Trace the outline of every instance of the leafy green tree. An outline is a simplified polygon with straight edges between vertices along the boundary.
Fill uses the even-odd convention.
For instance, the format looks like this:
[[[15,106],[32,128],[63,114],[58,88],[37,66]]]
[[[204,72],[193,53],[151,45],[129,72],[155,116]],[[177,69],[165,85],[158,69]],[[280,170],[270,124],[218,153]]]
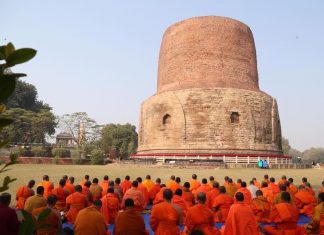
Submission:
[[[103,164],[104,160],[104,152],[100,149],[93,149],[91,152],[90,158],[91,164],[95,165],[102,164]]]
[[[105,153],[110,153],[116,151],[117,153],[120,157],[125,157],[129,155],[127,154],[131,154],[136,152],[137,146],[138,135],[136,131],[136,127],[135,126],[128,123],[124,125],[118,124],[109,124],[104,126],[102,130],[101,146]]]
[[[324,148],[316,148],[312,147],[312,148],[305,150],[302,154],[302,160],[308,162],[313,162],[311,161],[320,162],[324,162]]]

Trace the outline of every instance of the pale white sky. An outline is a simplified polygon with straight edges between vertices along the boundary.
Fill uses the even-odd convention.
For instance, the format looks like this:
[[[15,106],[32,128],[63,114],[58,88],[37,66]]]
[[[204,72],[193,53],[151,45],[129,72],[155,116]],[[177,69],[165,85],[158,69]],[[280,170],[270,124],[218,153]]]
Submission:
[[[29,76],[24,80],[37,86],[39,98],[51,105],[56,115],[80,111],[84,111],[100,124],[113,123],[131,123],[138,126],[138,118],[141,102],[155,93],[159,50],[162,36],[166,28],[177,21],[196,16],[209,15],[227,16],[241,21],[249,25],[254,35],[257,50],[259,79],[261,89],[278,100],[283,135],[288,138],[292,146],[300,150],[312,147],[324,147],[324,106],[324,26],[324,2],[319,0],[304,2],[276,0],[272,1],[190,0],[126,0],[122,1],[102,0],[85,1],[75,0],[65,1],[61,0],[53,1],[32,0],[34,1],[0,0],[0,44],[11,41],[18,47],[31,47],[38,50],[37,57],[27,64],[17,67],[16,71],[26,72]]]

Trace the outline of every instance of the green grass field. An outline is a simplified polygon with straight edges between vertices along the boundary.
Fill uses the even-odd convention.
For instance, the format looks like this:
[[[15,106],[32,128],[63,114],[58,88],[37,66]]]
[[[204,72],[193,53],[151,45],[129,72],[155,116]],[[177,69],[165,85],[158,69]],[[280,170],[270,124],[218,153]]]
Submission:
[[[111,180],[119,176],[122,180],[126,175],[130,175],[131,179],[140,176],[144,179],[147,174],[150,174],[153,180],[158,177],[162,178],[162,182],[167,182],[170,176],[173,175],[181,177],[182,183],[190,180],[193,173],[197,174],[199,179],[206,177],[207,178],[213,175],[218,182],[223,183],[225,176],[229,176],[235,181],[239,178],[248,182],[252,177],[256,177],[260,181],[262,180],[264,174],[275,177],[276,181],[279,181],[282,175],[293,178],[296,184],[300,184],[302,177],[307,177],[309,181],[317,192],[324,178],[324,169],[262,169],[214,169],[192,168],[188,169],[175,167],[171,168],[152,166],[137,165],[135,166],[112,164],[100,166],[88,165],[52,165],[30,164],[18,164],[10,167],[10,171],[1,174],[0,179],[2,183],[4,175],[8,175],[17,178],[17,180],[11,184],[8,192],[14,195],[18,187],[27,183],[30,179],[34,179],[37,183],[41,181],[44,174],[48,174],[50,176],[50,180],[56,185],[63,175],[74,176],[76,179],[76,183],[82,180],[85,174],[89,174],[91,178],[97,177],[100,181],[103,176],[107,174]]]

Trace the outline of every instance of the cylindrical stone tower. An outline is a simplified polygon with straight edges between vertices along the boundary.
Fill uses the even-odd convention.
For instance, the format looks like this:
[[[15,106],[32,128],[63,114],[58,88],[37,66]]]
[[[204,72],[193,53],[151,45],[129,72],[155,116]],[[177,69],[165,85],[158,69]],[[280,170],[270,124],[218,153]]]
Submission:
[[[141,105],[138,154],[185,154],[222,153],[233,154],[237,153],[246,154],[282,154],[280,122],[276,100],[259,89],[255,46],[252,33],[249,27],[238,21],[223,17],[210,16],[192,18],[175,24],[168,28],[164,34],[160,51],[157,93],[145,101]]]

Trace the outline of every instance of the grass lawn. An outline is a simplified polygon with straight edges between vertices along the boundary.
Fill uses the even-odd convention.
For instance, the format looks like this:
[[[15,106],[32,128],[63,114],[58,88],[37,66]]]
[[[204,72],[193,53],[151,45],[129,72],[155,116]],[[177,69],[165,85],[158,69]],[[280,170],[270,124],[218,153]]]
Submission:
[[[197,174],[199,180],[205,177],[214,176],[218,182],[223,183],[225,176],[229,176],[235,181],[239,178],[248,182],[252,177],[256,177],[260,181],[262,180],[264,174],[275,177],[277,183],[282,175],[293,178],[296,185],[301,183],[301,178],[306,177],[316,191],[317,192],[324,178],[324,169],[241,169],[213,169],[193,168],[187,169],[175,167],[172,168],[152,166],[138,165],[134,166],[126,165],[112,164],[100,166],[88,165],[59,165],[25,164],[18,164],[10,167],[10,171],[1,174],[0,178],[0,182],[2,182],[5,175],[17,178],[17,180],[11,184],[8,192],[14,195],[18,187],[26,184],[30,179],[34,179],[38,183],[42,181],[42,177],[45,173],[50,176],[50,181],[54,182],[56,186],[63,175],[74,176],[76,179],[76,183],[82,180],[85,174],[89,174],[91,180],[95,177],[102,179],[104,175],[108,175],[110,179],[114,179],[119,176],[123,181],[125,175],[130,175],[131,179],[140,176],[144,179],[147,174],[151,175],[152,180],[158,177],[162,178],[162,182],[166,183],[172,174],[173,175],[181,177],[182,183],[190,180],[193,173]],[[13,202],[15,202],[13,196]]]

